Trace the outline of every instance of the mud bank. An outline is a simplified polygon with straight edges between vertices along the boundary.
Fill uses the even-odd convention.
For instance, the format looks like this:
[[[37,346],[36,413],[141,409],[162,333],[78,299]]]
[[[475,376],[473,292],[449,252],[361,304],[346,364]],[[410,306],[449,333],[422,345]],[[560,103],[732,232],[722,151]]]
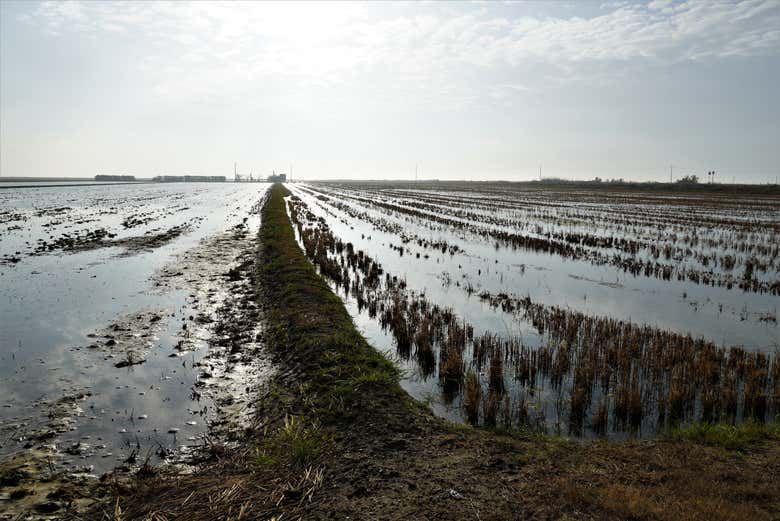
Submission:
[[[561,438],[459,426],[437,418],[398,387],[398,369],[375,351],[355,329],[347,311],[299,249],[286,210],[286,189],[276,184],[264,207],[254,272],[245,274],[253,284],[265,326],[261,337],[277,368],[267,390],[255,401],[256,427],[245,431],[234,451],[216,451],[193,475],[164,471],[140,473],[133,482],[114,490],[110,500],[91,512],[92,518],[113,517],[124,519],[532,519],[776,519],[780,497],[775,481],[780,474],[780,444],[777,431],[757,424],[740,430],[698,428],[647,441],[573,443]]]

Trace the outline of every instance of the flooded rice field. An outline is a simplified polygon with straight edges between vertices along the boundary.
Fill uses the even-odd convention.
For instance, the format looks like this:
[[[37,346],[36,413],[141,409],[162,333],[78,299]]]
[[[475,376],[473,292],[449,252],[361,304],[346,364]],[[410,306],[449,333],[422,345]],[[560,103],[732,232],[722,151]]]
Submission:
[[[0,464],[25,457],[47,470],[96,475],[119,467],[136,468],[147,461],[186,461],[188,452],[207,446],[214,435],[239,429],[251,423],[250,397],[272,371],[256,340],[260,318],[244,273],[252,269],[261,204],[269,184],[184,184],[161,185],[74,186],[0,189]]]
[[[690,421],[774,421],[780,412],[780,332],[777,321],[780,286],[780,201],[772,197],[656,194],[611,190],[583,191],[485,183],[312,183],[289,185],[288,207],[301,248],[343,300],[368,340],[403,369],[403,387],[439,415],[457,421],[589,438],[647,436]],[[259,211],[269,185],[224,183],[10,188],[0,190],[0,463],[25,459],[42,471],[85,476],[162,461],[184,464],[201,449],[254,425],[251,403],[273,371],[261,348],[262,318],[249,280],[254,264]]]
[[[288,206],[301,247],[343,299],[366,338],[404,368],[403,386],[438,414],[459,421],[584,437],[607,436],[614,439],[651,435],[691,421],[773,421],[780,412],[780,330],[776,321],[780,294],[780,201],[776,197],[661,193],[605,189],[587,190],[494,183],[342,183],[293,184]]]

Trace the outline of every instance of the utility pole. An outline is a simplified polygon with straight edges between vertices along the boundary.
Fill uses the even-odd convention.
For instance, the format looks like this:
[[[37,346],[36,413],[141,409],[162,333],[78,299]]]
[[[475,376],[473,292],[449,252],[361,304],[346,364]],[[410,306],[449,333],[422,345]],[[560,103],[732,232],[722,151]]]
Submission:
[[[673,181],[673,165],[670,165],[670,185]]]
[[[415,183],[417,182],[418,178],[418,164],[416,164],[415,167]]]
[[[542,179],[542,167],[540,163],[539,168],[539,180],[541,183]]]
[[[290,165],[290,182],[294,181],[293,180],[293,168],[291,163]]]

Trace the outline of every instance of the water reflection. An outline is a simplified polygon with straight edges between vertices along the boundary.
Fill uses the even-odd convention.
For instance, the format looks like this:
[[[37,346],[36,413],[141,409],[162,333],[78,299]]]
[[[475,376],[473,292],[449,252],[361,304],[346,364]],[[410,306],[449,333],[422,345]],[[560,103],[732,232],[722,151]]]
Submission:
[[[210,398],[192,392],[202,370],[197,366],[207,352],[206,327],[189,318],[205,312],[211,313],[225,295],[217,291],[200,295],[190,287],[175,289],[152,286],[153,275],[168,265],[177,265],[179,255],[197,246],[200,241],[228,230],[246,219],[251,230],[257,230],[259,216],[248,214],[268,186],[239,184],[183,185],[138,185],[0,190],[0,248],[0,257],[13,256],[21,260],[0,265],[0,396],[0,458],[32,446],[52,443],[64,454],[57,464],[101,473],[130,458],[160,458],[184,446],[200,444],[214,407]],[[142,237],[187,224],[188,232],[163,243],[132,250],[102,247],[35,253],[35,245],[59,237],[74,236],[78,230],[108,229],[118,237]],[[121,319],[152,310],[160,312],[159,327],[152,331],[132,330],[144,352],[145,363],[121,368],[115,367],[126,355],[103,345],[106,328]],[[187,353],[177,351],[185,324],[190,330]],[[233,258],[217,259],[227,271]]]
[[[476,415],[486,423],[494,423],[503,415],[550,432],[594,435],[608,431],[618,438],[629,432],[651,434],[681,418],[741,418],[749,414],[764,418],[776,409],[772,360],[754,353],[772,353],[779,340],[776,322],[761,319],[775,308],[779,297],[684,282],[672,282],[646,277],[635,277],[612,268],[525,250],[500,247],[466,231],[358,204],[355,200],[381,200],[385,193],[360,191],[361,196],[350,201],[319,185],[315,188],[295,186],[294,191],[311,213],[302,229],[320,227],[319,218],[334,235],[335,250],[328,254],[338,267],[326,266],[336,289],[369,339],[404,368],[406,376],[402,384],[414,396],[430,403],[438,414],[462,420],[475,414],[468,397],[482,393]],[[441,340],[430,355],[419,335],[427,320],[436,320],[436,313],[418,311],[426,306],[450,307],[474,331],[461,343],[445,317]],[[653,361],[656,338],[687,353],[710,353],[706,361],[731,367],[715,382],[702,376],[703,365]],[[352,251],[380,262],[387,277],[404,282],[399,293],[388,278],[378,291],[371,289],[371,274],[353,268]],[[743,357],[737,349],[731,364],[717,345],[743,345],[749,354]],[[653,385],[634,373],[640,366],[664,376]],[[629,365],[605,376],[600,364],[622,367],[609,357],[625,357]],[[447,393],[449,368],[456,367],[458,394]],[[318,265],[326,265],[321,247],[310,248]],[[642,364],[629,348],[642,345]],[[399,307],[398,319],[383,316],[392,307]],[[592,336],[597,349],[583,350]],[[615,339],[634,345],[612,346]],[[740,397],[727,398],[734,388]],[[740,380],[729,379],[732,369]],[[600,387],[597,378],[608,378]],[[755,380],[742,379],[755,373]],[[613,330],[620,334],[596,333]],[[754,389],[763,380],[763,389]]]

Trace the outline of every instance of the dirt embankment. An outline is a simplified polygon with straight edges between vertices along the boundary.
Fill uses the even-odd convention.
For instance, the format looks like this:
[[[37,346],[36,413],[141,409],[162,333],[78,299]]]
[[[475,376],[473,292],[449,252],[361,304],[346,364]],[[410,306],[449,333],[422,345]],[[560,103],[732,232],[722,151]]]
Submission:
[[[718,443],[708,445],[671,437],[647,441],[575,443],[557,438],[487,431],[456,425],[437,418],[398,387],[396,368],[374,350],[355,329],[346,309],[308,262],[296,243],[284,204],[285,188],[276,184],[264,208],[255,273],[251,275],[266,322],[262,340],[278,367],[270,390],[258,401],[258,428],[246,432],[240,450],[225,452],[215,447],[213,460],[193,475],[177,476],[146,471],[129,487],[118,487],[114,499],[92,514],[94,518],[218,520],[271,519],[777,519],[780,512],[780,443],[772,432],[757,427],[748,444],[737,441],[728,449],[709,433],[701,437]]]

